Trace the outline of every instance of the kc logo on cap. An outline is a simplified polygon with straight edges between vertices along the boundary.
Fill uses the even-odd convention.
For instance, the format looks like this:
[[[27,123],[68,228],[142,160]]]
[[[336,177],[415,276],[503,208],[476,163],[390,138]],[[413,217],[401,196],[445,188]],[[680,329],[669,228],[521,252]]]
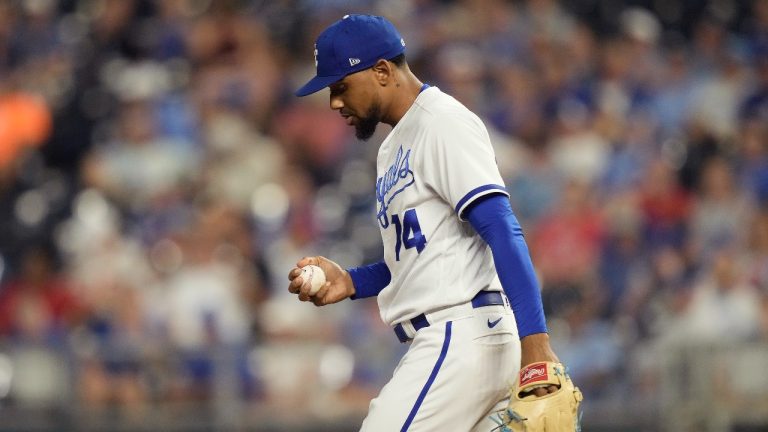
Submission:
[[[337,21],[322,32],[317,38],[314,51],[316,71],[316,76],[295,92],[296,96],[304,96],[314,93],[343,78],[347,75],[372,67],[380,59],[389,60],[405,52],[405,41],[391,22],[381,16],[349,14]]]

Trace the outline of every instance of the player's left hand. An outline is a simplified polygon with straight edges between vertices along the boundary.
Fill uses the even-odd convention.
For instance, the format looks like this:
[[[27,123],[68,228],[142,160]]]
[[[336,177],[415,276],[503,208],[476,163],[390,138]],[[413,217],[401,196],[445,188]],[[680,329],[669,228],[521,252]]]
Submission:
[[[510,390],[510,401],[507,408],[501,412],[494,419],[499,425],[494,431],[507,432],[580,432],[580,422],[579,407],[583,397],[582,393],[573,383],[565,368],[562,364],[553,362],[539,362],[524,366]],[[531,389],[555,387],[556,391],[539,396]]]
[[[552,349],[549,342],[549,337],[547,333],[539,333],[529,335],[521,339],[521,366],[525,366],[538,362],[551,362],[558,363],[560,361]],[[558,386],[550,385],[545,387],[534,387],[531,391],[535,396],[540,397],[558,390]]]

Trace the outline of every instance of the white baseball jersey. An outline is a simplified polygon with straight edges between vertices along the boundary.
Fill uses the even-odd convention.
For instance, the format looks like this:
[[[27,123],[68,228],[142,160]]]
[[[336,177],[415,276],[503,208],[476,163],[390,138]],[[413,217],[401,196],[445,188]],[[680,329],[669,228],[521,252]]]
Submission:
[[[473,308],[470,301],[479,290],[501,290],[490,249],[469,223],[459,218],[467,206],[481,196],[498,192],[505,193],[488,134],[480,119],[452,97],[432,87],[421,92],[415,102],[381,145],[377,162],[378,219],[384,244],[385,260],[392,276],[391,283],[377,295],[382,319],[391,325],[404,322],[423,313],[430,325],[415,332],[408,350],[394,372],[392,378],[372,402],[360,431],[371,432],[396,430],[412,432],[451,430],[488,432],[497,426],[490,418],[507,404],[507,385],[518,371],[521,353],[514,316],[507,304]]]
[[[469,204],[479,197],[492,193],[507,193],[497,167],[494,153],[487,130],[480,119],[454,98],[432,86],[420,93],[414,103],[380,146],[377,161],[377,215],[384,246],[384,257],[392,276],[390,284],[378,294],[378,302],[383,321],[391,325],[424,313],[469,301],[480,290],[502,290],[494,265],[490,249],[470,225],[459,217]]]

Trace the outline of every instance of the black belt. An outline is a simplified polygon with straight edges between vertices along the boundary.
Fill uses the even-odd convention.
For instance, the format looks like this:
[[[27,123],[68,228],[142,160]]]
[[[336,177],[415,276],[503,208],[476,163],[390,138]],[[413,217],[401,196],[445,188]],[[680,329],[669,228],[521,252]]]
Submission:
[[[477,308],[494,305],[502,305],[505,303],[501,292],[495,291],[479,291],[471,301],[472,307]],[[417,331],[430,325],[425,314],[423,313],[409,320],[411,323],[415,331]],[[410,340],[403,327],[402,323],[399,323],[394,326],[394,331],[401,343],[404,343]]]

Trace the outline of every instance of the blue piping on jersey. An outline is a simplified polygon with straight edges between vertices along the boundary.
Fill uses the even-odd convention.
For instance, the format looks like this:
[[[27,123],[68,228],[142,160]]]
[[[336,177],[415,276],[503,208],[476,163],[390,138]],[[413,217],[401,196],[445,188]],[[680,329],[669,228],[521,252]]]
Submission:
[[[464,197],[460,199],[455,208],[455,212],[461,217],[459,212],[466,204],[469,201],[479,194],[491,190],[497,190],[507,195],[505,187],[501,185],[487,184],[476,188],[467,193]]]
[[[437,375],[446,356],[450,343],[451,337],[452,321],[448,321],[446,324],[444,342],[439,357],[426,383],[418,397],[415,404],[412,409],[401,430],[401,432],[407,431],[414,419],[417,413]]]
[[[419,93],[423,92],[425,90],[430,87],[430,85],[426,83],[424,83],[421,87]]]

